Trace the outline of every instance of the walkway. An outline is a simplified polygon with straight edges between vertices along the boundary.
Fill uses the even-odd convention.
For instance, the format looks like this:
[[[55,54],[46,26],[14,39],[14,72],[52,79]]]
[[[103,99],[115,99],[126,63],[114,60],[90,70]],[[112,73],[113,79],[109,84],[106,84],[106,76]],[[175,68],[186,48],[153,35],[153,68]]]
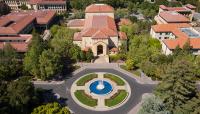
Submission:
[[[95,63],[109,63],[109,57],[107,56],[97,56],[99,57],[95,59],[94,62]]]

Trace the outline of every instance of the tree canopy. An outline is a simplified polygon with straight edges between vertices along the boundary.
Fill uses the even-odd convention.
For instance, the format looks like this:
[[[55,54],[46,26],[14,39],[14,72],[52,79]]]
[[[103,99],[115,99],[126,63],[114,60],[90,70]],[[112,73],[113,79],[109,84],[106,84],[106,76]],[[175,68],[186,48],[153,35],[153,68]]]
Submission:
[[[64,107],[63,107],[59,104],[55,102],[53,103],[49,103],[45,105],[42,105],[34,109],[32,113],[30,114],[71,114],[68,108]]]
[[[194,67],[192,63],[185,60],[178,60],[180,61],[175,61],[170,65],[166,71],[165,75],[164,75],[161,83],[156,87],[155,92],[156,96],[160,97],[166,105],[169,111],[174,112],[174,111],[177,107],[182,105],[186,102],[192,99],[196,94],[196,89],[195,80]]]

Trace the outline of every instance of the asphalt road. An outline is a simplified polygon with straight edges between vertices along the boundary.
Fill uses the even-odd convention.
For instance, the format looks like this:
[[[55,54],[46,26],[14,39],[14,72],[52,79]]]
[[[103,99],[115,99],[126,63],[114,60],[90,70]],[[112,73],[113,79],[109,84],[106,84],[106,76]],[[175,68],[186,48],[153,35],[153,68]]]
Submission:
[[[70,78],[66,80],[63,84],[57,85],[40,85],[38,84],[34,86],[38,88],[48,89],[48,90],[52,89],[54,93],[58,93],[62,98],[67,98],[66,103],[69,108],[76,114],[126,114],[141,101],[142,94],[147,93],[151,93],[153,90],[155,86],[156,85],[150,84],[141,84],[137,82],[134,78],[130,76],[120,72],[113,69],[86,69],[73,76],[69,76]],[[104,111],[102,112],[98,111],[94,111],[86,109],[80,106],[74,102],[71,96],[70,91],[71,86],[74,81],[80,77],[84,75],[93,72],[106,72],[115,74],[122,77],[123,78],[128,82],[131,88],[131,96],[129,100],[122,106],[116,109],[109,111]]]

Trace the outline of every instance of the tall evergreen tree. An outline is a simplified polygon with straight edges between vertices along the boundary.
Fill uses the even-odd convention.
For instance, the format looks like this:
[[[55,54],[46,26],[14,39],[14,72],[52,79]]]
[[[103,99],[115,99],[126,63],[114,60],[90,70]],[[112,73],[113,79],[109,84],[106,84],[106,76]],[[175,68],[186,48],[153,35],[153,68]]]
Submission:
[[[3,50],[0,51],[1,55],[0,53],[0,79],[7,80],[12,79],[14,77],[18,76],[21,72],[21,65],[18,59],[19,56],[18,55],[16,52],[16,50],[8,43],[4,46]]]
[[[138,113],[136,114],[170,114],[170,112],[166,109],[165,105],[162,101],[162,100],[157,97],[153,95],[149,97],[143,100],[145,101],[143,102],[141,107]]]
[[[165,76],[164,74],[163,79],[161,83],[156,87],[155,92],[156,95],[161,98],[166,105],[169,111],[170,110],[172,112],[179,106],[183,105],[186,102],[195,96],[196,92],[196,87],[194,77],[195,77],[193,64],[187,61],[183,60],[178,60],[180,61],[175,61],[171,64],[167,70]]]
[[[175,114],[199,114],[200,112],[200,93],[195,97],[190,100],[191,101],[186,102],[186,104],[180,106],[176,109]]]
[[[50,50],[44,50],[41,55],[39,59],[39,69],[41,74],[40,74],[39,78],[44,80],[49,79],[53,76],[60,72],[62,68],[62,66],[60,60],[61,60],[60,56],[56,53],[55,54],[52,50],[48,49]]]
[[[45,46],[44,45],[43,39],[41,38],[39,34],[34,31],[33,32],[32,36],[33,34],[33,36],[31,44],[29,45],[29,49],[27,53],[25,54],[24,63],[24,70],[28,72],[32,75],[37,77],[38,76],[40,75],[39,64],[39,57],[44,49]]]

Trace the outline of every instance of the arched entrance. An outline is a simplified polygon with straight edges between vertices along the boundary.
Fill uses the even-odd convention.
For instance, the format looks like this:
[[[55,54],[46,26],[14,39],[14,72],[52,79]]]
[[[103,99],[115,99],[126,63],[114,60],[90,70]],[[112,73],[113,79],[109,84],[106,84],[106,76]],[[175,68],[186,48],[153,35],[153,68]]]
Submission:
[[[103,54],[103,46],[102,45],[98,45],[97,48],[97,55],[99,55]]]

